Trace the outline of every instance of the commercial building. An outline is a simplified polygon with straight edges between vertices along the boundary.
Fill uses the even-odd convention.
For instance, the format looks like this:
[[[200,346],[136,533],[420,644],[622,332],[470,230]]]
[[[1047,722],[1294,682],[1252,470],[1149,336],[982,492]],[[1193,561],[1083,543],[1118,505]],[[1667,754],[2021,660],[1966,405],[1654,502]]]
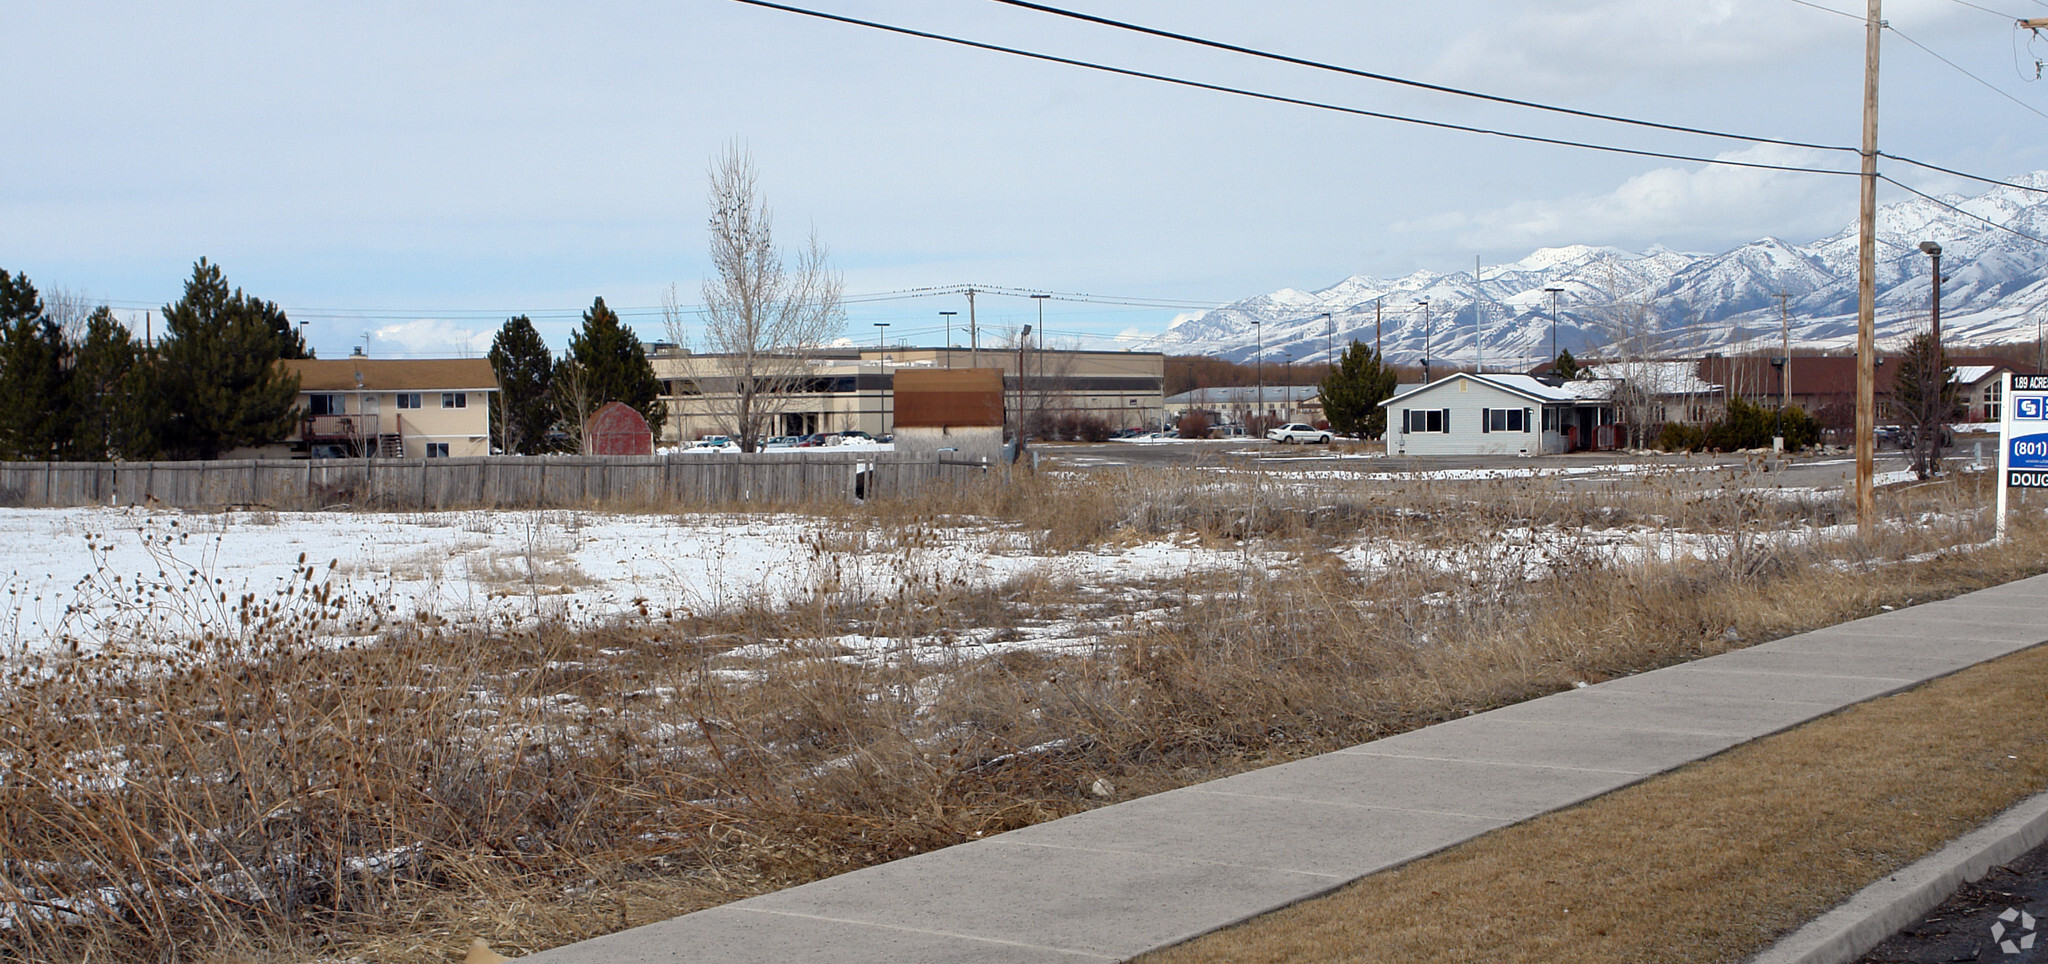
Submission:
[[[831,349],[801,359],[778,356],[754,359],[753,377],[762,390],[753,400],[769,413],[770,436],[859,431],[878,436],[895,431],[895,376],[898,372],[991,369],[1000,372],[1006,421],[1013,428],[1018,411],[1097,418],[1116,429],[1158,426],[1163,416],[1164,355],[1152,352],[935,348],[876,347]],[[658,345],[649,355],[670,413],[663,431],[663,445],[686,444],[707,435],[733,435],[746,367],[737,356],[695,353]]]

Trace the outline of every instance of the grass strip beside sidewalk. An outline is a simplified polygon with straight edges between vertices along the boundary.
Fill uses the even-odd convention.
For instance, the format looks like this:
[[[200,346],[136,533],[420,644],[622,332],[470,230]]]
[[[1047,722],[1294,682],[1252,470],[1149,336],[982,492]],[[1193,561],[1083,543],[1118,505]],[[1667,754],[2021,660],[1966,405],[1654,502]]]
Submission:
[[[1413,863],[1364,878],[1336,892],[1141,958],[1144,964],[1193,964],[1197,962],[1432,961],[1548,962],[1741,961],[1886,874],[1929,853],[2048,785],[2048,646],[2039,646],[1800,726],[1570,808],[1497,831]]]

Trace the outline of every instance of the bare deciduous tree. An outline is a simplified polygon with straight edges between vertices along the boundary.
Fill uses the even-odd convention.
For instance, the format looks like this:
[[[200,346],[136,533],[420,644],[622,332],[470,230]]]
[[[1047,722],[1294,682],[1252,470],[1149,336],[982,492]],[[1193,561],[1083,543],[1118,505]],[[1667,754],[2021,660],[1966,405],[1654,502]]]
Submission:
[[[746,453],[756,451],[763,436],[774,434],[776,417],[808,390],[814,377],[812,361],[826,342],[843,328],[842,280],[828,265],[826,249],[814,233],[789,266],[773,242],[771,213],[757,192],[757,176],[750,154],[734,143],[710,168],[710,253],[716,275],[703,284],[703,346],[722,357],[731,378],[730,389],[705,396],[720,422]],[[680,311],[671,312],[671,337],[679,344],[684,343]]]

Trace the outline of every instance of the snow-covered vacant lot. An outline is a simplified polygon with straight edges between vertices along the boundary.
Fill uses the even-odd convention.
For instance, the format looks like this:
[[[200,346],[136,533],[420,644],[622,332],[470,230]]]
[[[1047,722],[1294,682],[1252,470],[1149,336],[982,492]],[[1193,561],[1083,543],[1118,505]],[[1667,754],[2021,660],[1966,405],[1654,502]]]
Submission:
[[[630,514],[561,510],[486,510],[439,512],[187,512],[135,509],[0,509],[0,640],[31,650],[67,637],[86,646],[146,630],[191,633],[215,610],[193,591],[203,583],[234,601],[246,593],[266,599],[307,581],[326,585],[346,599],[346,616],[520,623],[540,618],[587,625],[621,617],[661,618],[744,606],[777,610],[824,588],[841,598],[888,597],[915,579],[993,585],[1055,563],[1008,529],[972,522],[921,533],[912,543],[814,517]],[[1116,582],[1174,575],[1222,564],[1236,555],[1168,540],[1058,555],[1058,576],[1082,582]]]

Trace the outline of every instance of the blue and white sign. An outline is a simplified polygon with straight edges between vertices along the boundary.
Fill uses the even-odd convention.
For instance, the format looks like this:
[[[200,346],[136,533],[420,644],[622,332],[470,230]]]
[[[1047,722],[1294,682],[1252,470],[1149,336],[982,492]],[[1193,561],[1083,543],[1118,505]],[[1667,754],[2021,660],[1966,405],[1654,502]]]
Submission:
[[[2007,484],[2030,488],[2045,487],[2043,473],[2048,471],[2048,376],[2028,375],[2013,375],[2010,379],[2007,416],[2002,427]]]

